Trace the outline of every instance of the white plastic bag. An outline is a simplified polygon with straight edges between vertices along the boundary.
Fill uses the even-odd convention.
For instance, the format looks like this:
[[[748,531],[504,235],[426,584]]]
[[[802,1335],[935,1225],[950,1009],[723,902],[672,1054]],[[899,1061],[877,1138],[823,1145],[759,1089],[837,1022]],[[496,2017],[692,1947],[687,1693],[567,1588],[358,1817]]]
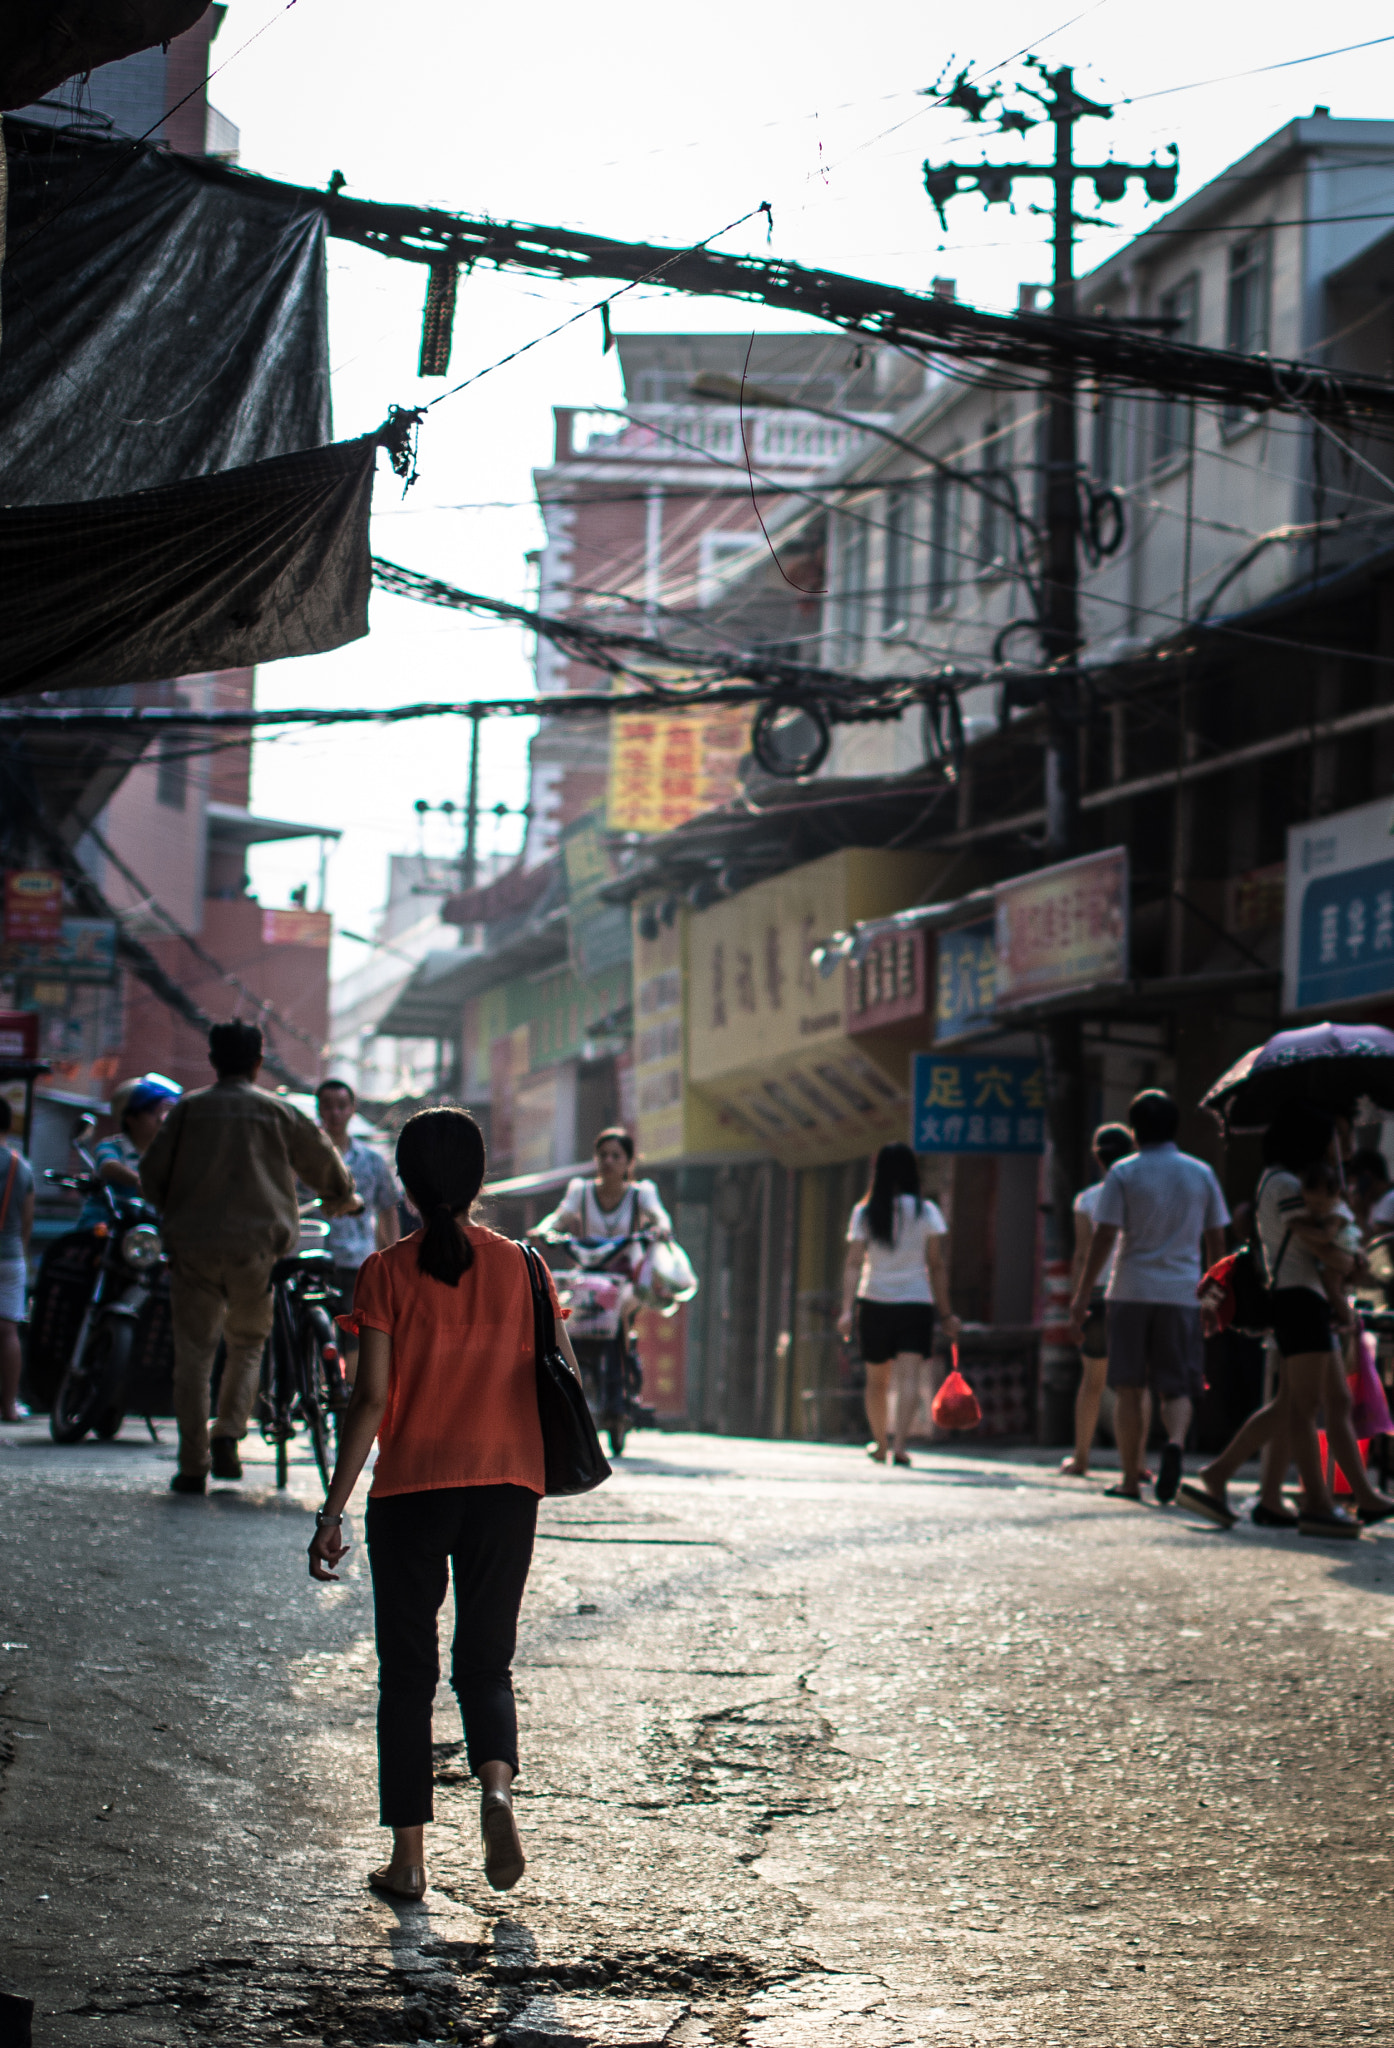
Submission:
[[[699,1283],[691,1262],[682,1247],[672,1239],[658,1241],[650,1246],[641,1265],[635,1284],[635,1292],[641,1304],[654,1309],[666,1317],[676,1314],[678,1307],[696,1294]]]

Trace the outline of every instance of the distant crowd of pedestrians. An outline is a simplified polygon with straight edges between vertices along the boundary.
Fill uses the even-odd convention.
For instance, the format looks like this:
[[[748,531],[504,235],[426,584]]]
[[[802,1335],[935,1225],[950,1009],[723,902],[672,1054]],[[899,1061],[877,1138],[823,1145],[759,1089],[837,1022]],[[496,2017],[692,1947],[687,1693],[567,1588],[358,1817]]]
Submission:
[[[1126,1123],[1103,1124],[1092,1139],[1098,1177],[1075,1198],[1070,1330],[1081,1356],[1073,1448],[1060,1468],[1066,1476],[1088,1477],[1107,1395],[1120,1468],[1104,1493],[1136,1502],[1149,1484],[1159,1504],[1179,1503],[1224,1528],[1238,1519],[1227,1488],[1245,1461],[1261,1456],[1261,1484],[1251,1515],[1259,1526],[1348,1539],[1394,1511],[1366,1468],[1352,1417],[1350,1385],[1359,1330],[1349,1293],[1370,1238],[1394,1230],[1394,1198],[1387,1164],[1378,1150],[1353,1150],[1350,1121],[1300,1098],[1281,1108],[1263,1136],[1264,1170],[1248,1210],[1266,1270],[1267,1396],[1222,1452],[1185,1477],[1185,1449],[1208,1373],[1203,1277],[1226,1258],[1234,1223],[1213,1168],[1179,1148],[1180,1106],[1164,1091],[1148,1088],[1133,1098]],[[949,1300],[948,1226],[937,1204],[922,1194],[917,1158],[905,1144],[886,1144],[877,1155],[869,1188],[849,1219],[839,1332],[859,1341],[873,1460],[909,1465],[908,1439],[923,1411],[925,1432],[938,1436],[929,1408],[946,1361],[935,1358],[936,1332],[954,1342],[961,1327]],[[1346,1480],[1349,1513],[1334,1499],[1327,1457]],[[1160,1424],[1155,1474],[1146,1462],[1154,1421]],[[1294,1464],[1301,1487],[1295,1508],[1284,1491]]]

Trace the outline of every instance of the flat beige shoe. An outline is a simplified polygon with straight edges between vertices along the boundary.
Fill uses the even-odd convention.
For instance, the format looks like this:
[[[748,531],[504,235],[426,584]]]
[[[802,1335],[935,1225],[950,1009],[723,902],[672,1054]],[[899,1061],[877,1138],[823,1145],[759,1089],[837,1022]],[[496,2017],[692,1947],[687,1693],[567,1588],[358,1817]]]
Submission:
[[[387,1895],[418,1901],[424,1897],[427,1886],[425,1869],[421,1866],[405,1866],[404,1881],[399,1883],[393,1877],[392,1869],[389,1864],[369,1873],[367,1882],[370,1888]]]
[[[485,1858],[485,1875],[490,1886],[497,1891],[506,1891],[515,1886],[524,1873],[526,1865],[509,1792],[493,1791],[483,1794],[481,1806],[481,1828]]]

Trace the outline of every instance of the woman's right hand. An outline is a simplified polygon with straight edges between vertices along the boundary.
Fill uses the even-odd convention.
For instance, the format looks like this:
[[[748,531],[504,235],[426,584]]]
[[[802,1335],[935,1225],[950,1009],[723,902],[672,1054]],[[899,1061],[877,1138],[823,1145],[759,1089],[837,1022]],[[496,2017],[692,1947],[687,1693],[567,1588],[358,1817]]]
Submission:
[[[350,1544],[345,1540],[342,1522],[331,1522],[317,1528],[309,1548],[309,1568],[312,1579],[337,1582],[337,1573],[333,1568],[339,1564],[350,1548]]]
[[[842,1310],[837,1322],[837,1329],[840,1336],[846,1340],[850,1340],[853,1330],[853,1311],[850,1306]]]

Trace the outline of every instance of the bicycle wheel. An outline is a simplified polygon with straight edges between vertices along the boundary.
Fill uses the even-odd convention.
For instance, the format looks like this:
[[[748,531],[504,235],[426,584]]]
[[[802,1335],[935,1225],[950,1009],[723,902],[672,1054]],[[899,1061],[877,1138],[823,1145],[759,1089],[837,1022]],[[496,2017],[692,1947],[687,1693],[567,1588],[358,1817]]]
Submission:
[[[263,1360],[264,1411],[262,1425],[263,1437],[273,1445],[275,1454],[275,1485],[282,1491],[288,1486],[289,1442],[294,1433],[292,1410],[295,1396],[294,1333],[289,1321],[288,1308],[284,1290],[277,1288],[274,1317]]]
[[[300,1320],[296,1335],[297,1375],[299,1383],[297,1407],[308,1431],[317,1466],[326,1492],[329,1485],[331,1468],[326,1420],[329,1410],[329,1391],[321,1349],[320,1335],[313,1314],[306,1314]]]

